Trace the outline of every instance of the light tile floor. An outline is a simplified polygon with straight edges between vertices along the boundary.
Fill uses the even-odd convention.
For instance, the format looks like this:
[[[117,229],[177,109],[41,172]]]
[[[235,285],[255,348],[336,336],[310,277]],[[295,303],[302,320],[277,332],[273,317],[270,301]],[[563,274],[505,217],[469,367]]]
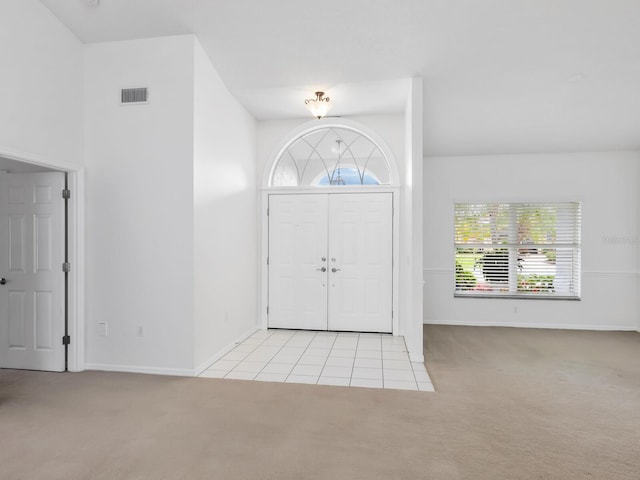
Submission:
[[[201,374],[199,377],[236,379],[279,382],[408,390],[434,392],[434,387],[423,363],[411,363],[403,337],[382,334],[302,331],[288,330],[259,330],[237,346]]]

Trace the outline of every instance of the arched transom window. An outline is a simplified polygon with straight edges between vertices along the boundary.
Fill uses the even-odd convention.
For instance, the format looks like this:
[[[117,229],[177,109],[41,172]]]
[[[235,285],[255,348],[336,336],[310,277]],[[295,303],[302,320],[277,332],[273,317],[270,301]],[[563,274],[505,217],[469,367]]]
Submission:
[[[279,156],[272,173],[270,185],[274,187],[299,186],[329,186],[388,185],[391,181],[388,160],[380,148],[368,137],[353,129],[332,126],[319,128],[301,135],[290,143]]]

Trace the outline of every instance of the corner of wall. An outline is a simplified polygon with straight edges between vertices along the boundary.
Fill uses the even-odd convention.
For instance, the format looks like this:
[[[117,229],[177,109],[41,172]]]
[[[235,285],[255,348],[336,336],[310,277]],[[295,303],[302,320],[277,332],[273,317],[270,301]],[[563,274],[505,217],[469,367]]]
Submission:
[[[194,363],[196,371],[213,362],[242,336],[257,328],[258,274],[258,229],[253,219],[257,219],[256,121],[229,91],[196,38],[194,45],[194,149],[193,164],[194,262]]]
[[[406,160],[403,187],[404,212],[405,218],[403,225],[404,239],[401,243],[404,247],[404,252],[401,256],[405,271],[401,276],[401,281],[405,286],[405,293],[402,301],[405,339],[412,358],[418,358],[423,357],[423,218],[423,78],[413,77],[410,82],[405,115],[406,143],[405,150]]]
[[[636,217],[638,225],[636,232],[636,243],[638,251],[638,260],[636,266],[636,308],[637,330],[640,333],[640,188],[636,189]],[[638,187],[640,186],[640,151],[636,151],[636,180]]]

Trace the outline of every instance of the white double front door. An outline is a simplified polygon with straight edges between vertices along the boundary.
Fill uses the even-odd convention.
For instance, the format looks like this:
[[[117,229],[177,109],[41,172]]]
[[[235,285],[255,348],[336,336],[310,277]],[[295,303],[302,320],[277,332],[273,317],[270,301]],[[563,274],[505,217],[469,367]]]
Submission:
[[[0,367],[56,371],[63,371],[65,367],[64,347],[62,343],[64,332],[64,275],[62,268],[64,257],[64,201],[62,197],[64,173],[42,173],[16,174],[0,173]]]
[[[371,332],[392,332],[393,222],[392,193],[369,193],[347,194],[325,194],[269,195],[269,297],[268,324],[270,328]]]

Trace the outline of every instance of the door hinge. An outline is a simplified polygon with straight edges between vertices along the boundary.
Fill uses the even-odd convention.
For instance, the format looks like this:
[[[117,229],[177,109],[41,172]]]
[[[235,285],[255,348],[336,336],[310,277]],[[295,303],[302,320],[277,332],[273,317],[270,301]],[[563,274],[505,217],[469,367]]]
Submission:
[[[267,306],[266,311],[267,315],[269,315],[269,306]]]
[[[65,273],[69,273],[71,268],[71,266],[69,262],[64,262],[62,265],[62,271]]]
[[[391,316],[392,320],[394,317],[394,312],[392,309]]]
[[[269,265],[269,257],[267,257],[266,264]]]
[[[68,189],[63,189],[62,192],[62,198],[65,199],[70,199],[71,195],[71,191]]]
[[[268,217],[269,215],[269,213],[270,211],[268,206],[266,213]]]
[[[66,346],[66,345],[70,345],[70,336],[68,335],[66,335],[62,337],[62,344]]]

